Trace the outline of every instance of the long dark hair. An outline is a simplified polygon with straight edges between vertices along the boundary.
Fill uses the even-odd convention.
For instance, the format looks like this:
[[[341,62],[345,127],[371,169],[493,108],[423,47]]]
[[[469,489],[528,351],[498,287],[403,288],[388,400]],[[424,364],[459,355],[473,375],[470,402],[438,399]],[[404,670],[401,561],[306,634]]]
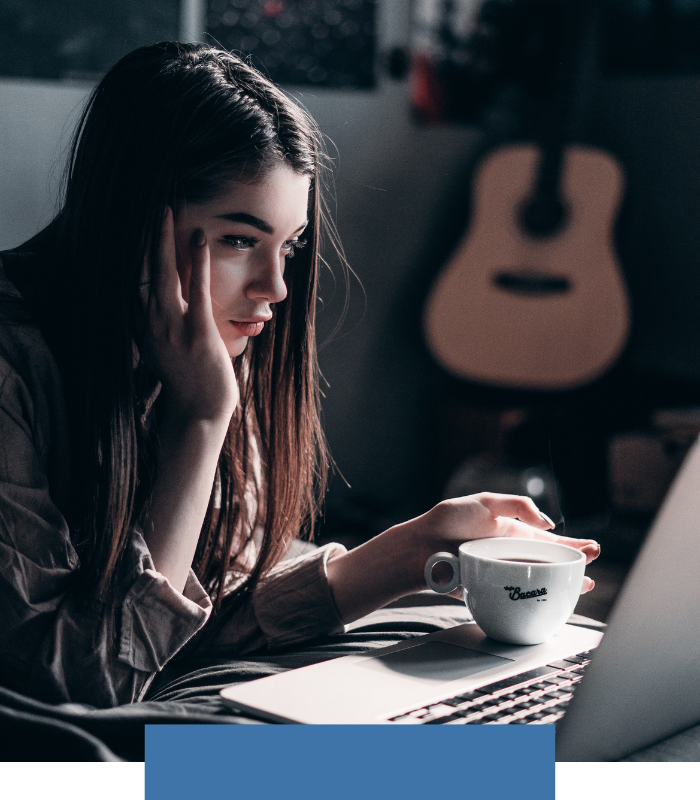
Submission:
[[[241,597],[252,590],[262,574],[277,560],[291,539],[312,528],[329,461],[320,423],[315,332],[320,227],[319,170],[322,160],[320,137],[307,114],[254,69],[236,56],[204,45],[164,43],[135,50],[120,61],[94,89],[79,122],[69,160],[61,209],[51,225],[18,250],[37,254],[35,271],[19,280],[61,370],[71,427],[73,495],[67,513],[81,557],[80,582],[91,595],[112,592],[120,559],[147,506],[157,467],[158,382],[138,356],[145,326],[138,288],[145,259],[157,246],[165,208],[212,199],[229,179],[254,180],[280,162],[311,178],[307,246],[296,255],[286,301],[276,306],[272,321],[234,362],[242,396],[220,455],[216,479],[194,560],[195,572],[218,604],[231,569],[245,573],[233,590]],[[258,528],[257,560],[246,568],[242,559]],[[258,454],[262,479],[255,476]]]

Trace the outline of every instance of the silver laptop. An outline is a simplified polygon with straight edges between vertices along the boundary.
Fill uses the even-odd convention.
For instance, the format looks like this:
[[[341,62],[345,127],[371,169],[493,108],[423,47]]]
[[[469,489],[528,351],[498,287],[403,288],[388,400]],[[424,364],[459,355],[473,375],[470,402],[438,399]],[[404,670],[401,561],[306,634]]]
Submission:
[[[221,696],[229,706],[267,720],[286,723],[437,724],[557,724],[557,761],[612,761],[700,722],[700,443],[696,441],[671,488],[617,600],[605,636],[598,631],[566,625],[559,634],[539,646],[511,646],[488,639],[474,623],[463,624],[359,656],[348,656],[223,689]]]

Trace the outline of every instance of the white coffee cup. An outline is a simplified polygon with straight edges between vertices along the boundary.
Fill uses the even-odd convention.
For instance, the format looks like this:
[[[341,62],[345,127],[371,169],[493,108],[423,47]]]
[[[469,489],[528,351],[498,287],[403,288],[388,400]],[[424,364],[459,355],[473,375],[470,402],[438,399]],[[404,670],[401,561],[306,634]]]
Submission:
[[[459,558],[449,553],[436,553],[427,560],[424,573],[429,587],[438,593],[448,593],[462,585],[468,607],[475,621],[488,636],[507,643],[522,645],[539,644],[553,635],[566,623],[580,596],[586,562],[585,554],[565,545],[537,540],[504,537],[468,541],[459,546]],[[432,569],[437,562],[446,562],[452,566],[453,576],[448,583],[439,584],[433,580]]]

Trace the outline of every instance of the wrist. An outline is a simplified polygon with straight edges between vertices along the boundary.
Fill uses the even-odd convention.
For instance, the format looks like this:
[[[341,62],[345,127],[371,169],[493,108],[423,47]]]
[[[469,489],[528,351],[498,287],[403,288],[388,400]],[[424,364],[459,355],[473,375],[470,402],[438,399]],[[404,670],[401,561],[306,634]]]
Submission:
[[[424,576],[424,567],[429,556],[440,549],[433,540],[419,518],[395,525],[382,534],[391,550],[397,556],[398,579],[400,583],[399,594],[403,596],[428,589]]]
[[[406,594],[427,590],[428,586],[424,576],[425,565],[429,557],[435,553],[449,551],[456,555],[458,543],[450,547],[442,534],[444,526],[440,517],[442,510],[439,504],[422,515],[397,525],[386,531],[385,535],[391,535],[395,542],[396,553],[406,553],[404,572],[408,588]]]
[[[161,442],[170,437],[178,439],[220,440],[222,444],[229,427],[231,416],[221,415],[210,417],[200,417],[171,408],[166,408],[160,426]]]
[[[184,397],[170,386],[163,383],[162,395],[163,411],[163,421],[171,427],[183,429],[198,426],[207,427],[214,429],[228,426],[237,406],[237,393],[230,397],[224,392],[213,401],[205,396],[199,397]]]
[[[228,424],[225,420],[215,421],[190,419],[166,415],[161,422],[158,433],[160,462],[186,463],[190,465],[197,464],[199,470],[212,473],[212,479],[228,430]]]

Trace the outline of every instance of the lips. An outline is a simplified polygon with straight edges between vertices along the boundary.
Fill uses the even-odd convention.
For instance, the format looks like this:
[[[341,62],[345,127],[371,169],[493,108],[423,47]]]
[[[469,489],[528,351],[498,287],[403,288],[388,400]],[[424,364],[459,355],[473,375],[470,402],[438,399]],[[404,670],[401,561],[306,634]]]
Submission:
[[[251,322],[239,321],[230,321],[232,326],[237,330],[240,335],[247,337],[251,337],[259,335],[262,331],[264,327],[264,321],[255,321]]]

